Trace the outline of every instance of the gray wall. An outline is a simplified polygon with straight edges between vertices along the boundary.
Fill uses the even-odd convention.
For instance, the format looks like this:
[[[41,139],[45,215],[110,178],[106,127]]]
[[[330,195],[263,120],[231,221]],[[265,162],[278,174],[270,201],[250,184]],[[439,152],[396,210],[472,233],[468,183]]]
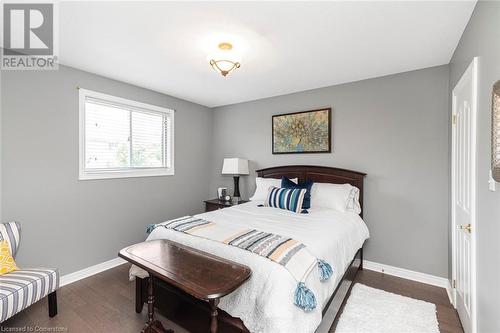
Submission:
[[[3,192],[2,201],[2,221],[16,220],[21,222],[23,228],[21,248],[17,260],[21,267],[42,265],[58,267],[66,274],[116,257],[118,250],[127,245],[145,239],[145,226],[150,223],[158,222],[184,214],[203,211],[202,199],[206,199],[206,179],[209,174],[205,165],[210,159],[210,145],[212,129],[212,112],[206,107],[71,68],[61,66],[58,71],[6,71],[2,73],[1,105],[3,110],[1,127]],[[77,86],[139,101],[175,109],[176,130],[175,135],[175,176],[82,181],[78,181],[78,95]]]
[[[448,193],[449,179],[448,112],[449,74],[448,65],[432,68],[261,100],[216,108],[214,115],[214,160],[210,189],[215,193],[217,186],[226,185],[232,189],[231,178],[220,176],[223,157],[242,157],[251,160],[251,176],[242,178],[242,196],[248,196],[254,189],[254,170],[263,167],[291,164],[309,164],[341,167],[366,172],[365,205],[365,219],[371,233],[366,249],[366,259],[444,277],[448,276]],[[315,154],[271,155],[271,115],[319,108],[330,105],[333,110],[333,154]]]
[[[500,184],[497,184],[497,192],[489,192],[488,187],[488,173],[490,169],[491,157],[491,94],[493,83],[500,79],[500,2],[479,1],[451,61],[450,68],[450,94],[452,89],[458,81],[474,56],[479,56],[479,71],[477,135],[477,235],[477,268],[478,332],[500,332],[500,317],[497,312],[500,307],[500,289],[497,284],[500,279],[500,268],[498,264],[500,260]]]

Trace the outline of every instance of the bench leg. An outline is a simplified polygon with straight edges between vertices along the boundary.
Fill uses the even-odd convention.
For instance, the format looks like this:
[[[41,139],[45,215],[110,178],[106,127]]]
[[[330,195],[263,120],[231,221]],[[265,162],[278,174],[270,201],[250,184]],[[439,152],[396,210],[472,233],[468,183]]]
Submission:
[[[165,329],[159,320],[154,319],[154,303],[155,301],[153,289],[154,279],[151,275],[148,279],[148,284],[147,288],[148,300],[147,299],[148,307],[148,319],[145,326],[141,332],[142,333],[174,333],[174,331],[169,329]]]
[[[216,333],[218,329],[218,321],[217,323],[218,317],[218,312],[217,307],[219,303],[219,299],[210,299],[209,302],[211,310],[211,318],[210,333]]]
[[[141,313],[143,308],[144,303],[143,290],[142,286],[143,284],[143,279],[138,277],[137,276],[135,280],[136,282],[136,286],[135,305],[135,309],[136,313]]]
[[[57,299],[56,290],[48,295],[49,316],[51,318],[57,315]]]

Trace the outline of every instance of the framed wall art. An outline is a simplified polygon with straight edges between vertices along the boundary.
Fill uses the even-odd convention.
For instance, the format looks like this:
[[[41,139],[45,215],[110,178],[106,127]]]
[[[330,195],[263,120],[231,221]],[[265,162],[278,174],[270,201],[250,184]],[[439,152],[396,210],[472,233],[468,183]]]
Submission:
[[[331,108],[324,108],[322,109],[305,111],[276,115],[272,116],[272,154],[278,154],[307,153],[331,153]]]

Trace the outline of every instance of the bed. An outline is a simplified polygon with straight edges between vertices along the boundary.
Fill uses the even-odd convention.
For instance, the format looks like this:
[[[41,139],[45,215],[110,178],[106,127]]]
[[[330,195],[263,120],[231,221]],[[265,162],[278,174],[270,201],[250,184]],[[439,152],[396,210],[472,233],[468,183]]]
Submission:
[[[257,255],[206,239],[202,239],[163,228],[157,228],[149,235],[148,240],[166,238],[249,266],[252,270],[252,276],[240,289],[222,299],[220,303],[219,332],[328,332],[342,305],[349,291],[357,271],[362,268],[363,243],[368,237],[368,230],[361,218],[362,214],[346,213],[320,208],[309,209],[309,214],[297,214],[289,211],[268,207],[260,207],[261,202],[251,202],[197,215],[200,218],[228,225],[239,224],[260,230],[289,236],[302,242],[316,255],[328,261],[334,269],[334,275],[326,282],[321,282],[310,275],[307,284],[314,292],[318,301],[317,308],[307,313],[293,305],[291,301],[294,281],[283,267]],[[191,332],[207,332],[210,321],[209,308],[206,304],[159,281],[155,287],[156,304],[158,309],[170,319]],[[301,181],[308,179],[318,183],[350,184],[360,189],[359,201],[362,208],[363,198],[363,179],[365,174],[354,171],[328,167],[312,166],[283,166],[257,170],[257,176],[265,178],[297,178]],[[146,280],[137,277],[136,282],[136,311],[141,312],[146,296]]]

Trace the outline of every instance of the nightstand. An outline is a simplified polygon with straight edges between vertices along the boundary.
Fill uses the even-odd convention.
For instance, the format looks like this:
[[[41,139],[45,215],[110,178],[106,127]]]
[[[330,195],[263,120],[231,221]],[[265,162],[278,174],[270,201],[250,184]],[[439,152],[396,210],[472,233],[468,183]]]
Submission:
[[[206,207],[205,211],[207,212],[224,208],[248,202],[249,201],[243,200],[241,200],[238,202],[233,203],[232,201],[227,201],[229,202],[223,201],[218,200],[220,199],[211,199],[209,200],[205,200],[205,207]]]

